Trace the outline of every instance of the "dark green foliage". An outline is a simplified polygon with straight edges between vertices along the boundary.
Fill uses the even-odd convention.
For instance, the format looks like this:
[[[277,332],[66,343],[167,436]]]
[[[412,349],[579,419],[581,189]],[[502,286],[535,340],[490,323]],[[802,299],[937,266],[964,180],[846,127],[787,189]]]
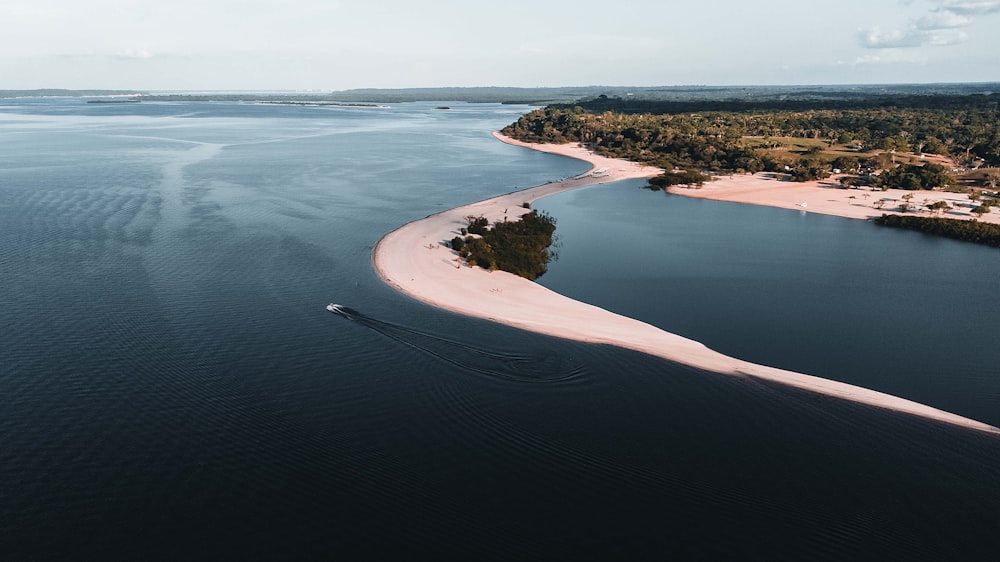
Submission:
[[[871,176],[842,176],[839,181],[845,188],[868,186],[871,186]]]
[[[711,181],[711,177],[705,175],[699,172],[692,170],[685,170],[680,172],[666,172],[661,175],[648,180],[648,188],[656,190],[661,190],[674,185],[703,186],[706,181]]]
[[[945,201],[936,201],[925,206],[930,210],[936,212],[942,212],[946,210],[951,208],[951,205]]]
[[[531,142],[563,143],[572,141],[586,143],[602,155],[627,159],[650,164],[668,170],[679,168],[716,171],[731,170],[760,171],[764,167],[755,151],[744,147],[739,132],[723,123],[707,122],[695,116],[644,115],[638,116],[607,113],[600,115],[589,114],[579,107],[565,108],[548,107],[530,112],[502,131],[505,135]]]
[[[831,167],[835,169],[839,169],[843,172],[848,173],[859,172],[862,164],[858,158],[851,156],[842,156],[832,160]]]
[[[581,142],[593,147],[598,153],[651,164],[670,170],[677,168],[723,171],[760,171],[765,164],[760,150],[748,148],[742,142],[743,137],[803,137],[826,141],[849,139],[869,149],[940,153],[970,163],[979,157],[988,165],[1000,165],[1000,94],[960,96],[917,96],[838,102],[834,100],[813,100],[797,104],[771,100],[766,103],[726,101],[654,102],[647,100],[596,99],[571,105],[554,105],[530,112],[503,130],[504,134],[526,141],[543,142]]]
[[[873,220],[875,224],[918,231],[925,233],[996,247],[1000,247],[1000,225],[972,220],[963,220],[894,215],[883,215]]]
[[[841,91],[839,97],[818,95],[796,99],[783,96],[766,96],[759,99],[697,99],[693,96],[680,97],[672,100],[636,99],[602,96],[574,102],[585,109],[594,112],[609,111],[626,114],[665,114],[676,115],[700,112],[721,112],[744,113],[784,111],[805,114],[816,111],[833,110],[849,112],[866,111],[896,111],[904,109],[916,109],[930,111],[939,111],[987,108],[995,110],[1000,98],[996,90],[988,89],[981,94],[952,93],[879,95],[875,92],[857,92],[856,96]]]
[[[928,163],[922,166],[918,165],[903,164],[895,168],[884,171],[875,178],[874,185],[883,188],[894,188],[910,190],[928,190],[954,184],[955,180],[949,175],[944,167],[938,164]]]
[[[460,252],[464,249],[465,245],[465,240],[459,236],[455,236],[451,241],[451,248],[455,250]]]
[[[829,166],[812,160],[798,162],[788,173],[792,182],[802,182],[811,181],[819,179],[824,179],[830,176]]]
[[[549,248],[552,244],[556,220],[547,214],[530,211],[517,221],[497,222],[483,233],[481,237],[468,239],[464,249],[468,251],[467,263],[491,270],[503,270],[533,280],[545,273],[547,264],[553,256]]]
[[[467,233],[482,235],[486,233],[490,222],[485,217],[479,216],[478,217],[470,215],[466,217],[468,224],[466,229]]]

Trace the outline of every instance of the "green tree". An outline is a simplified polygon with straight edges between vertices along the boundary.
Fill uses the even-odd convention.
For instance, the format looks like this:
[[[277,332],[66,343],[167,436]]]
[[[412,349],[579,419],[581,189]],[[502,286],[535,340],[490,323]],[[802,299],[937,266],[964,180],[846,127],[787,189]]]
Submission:
[[[945,201],[938,201],[925,205],[929,210],[937,214],[941,214],[946,210],[952,207]]]

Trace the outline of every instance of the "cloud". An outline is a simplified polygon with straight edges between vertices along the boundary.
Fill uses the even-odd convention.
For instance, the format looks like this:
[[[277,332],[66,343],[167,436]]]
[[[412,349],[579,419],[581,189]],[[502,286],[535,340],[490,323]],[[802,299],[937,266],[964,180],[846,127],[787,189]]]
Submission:
[[[957,45],[968,41],[969,37],[967,33],[952,29],[943,29],[939,30],[932,30],[924,34],[924,38],[925,44],[932,46],[946,46]]]
[[[872,64],[877,64],[882,62],[882,58],[877,55],[864,55],[856,58],[854,63],[855,65]]]
[[[973,17],[996,13],[1000,13],[1000,0],[935,0],[935,5],[927,14],[919,18],[911,19],[909,25],[904,29],[884,31],[877,27],[862,29],[857,32],[857,40],[862,47],[873,49],[888,49],[911,48],[930,46],[938,47],[955,45],[968,41],[969,35],[961,30],[973,25]],[[900,4],[911,5],[911,0],[900,0]]]
[[[953,0],[942,0],[938,8],[933,11],[944,12],[949,12],[961,15],[982,15],[996,13],[1000,13],[1000,0],[985,1]]]
[[[904,64],[907,65],[924,65],[928,63],[928,58],[913,51],[909,50],[903,50],[893,49],[875,53],[865,54],[858,56],[853,60],[838,60],[835,64],[842,67],[849,66],[857,67],[868,66],[883,66]]]
[[[860,43],[863,47],[873,49],[885,49],[912,48],[924,46],[933,46],[938,47],[956,45],[966,42],[969,38],[968,34],[957,29],[941,28],[931,28],[923,29],[913,26],[906,31],[896,30],[883,32],[880,28],[860,29],[857,35]]]
[[[913,26],[919,30],[930,30],[951,29],[967,27],[973,22],[969,17],[948,11],[941,10],[920,18],[914,21]]]
[[[896,30],[884,32],[878,27],[867,29],[862,29],[858,31],[858,38],[861,45],[867,48],[877,49],[890,48],[904,48],[917,47],[924,44],[924,33],[914,30],[906,31]]]

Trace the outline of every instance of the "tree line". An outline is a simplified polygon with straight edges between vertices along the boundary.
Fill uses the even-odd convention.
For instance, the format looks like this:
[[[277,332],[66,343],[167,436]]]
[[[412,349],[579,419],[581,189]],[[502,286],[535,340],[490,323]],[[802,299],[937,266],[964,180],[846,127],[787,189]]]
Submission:
[[[942,155],[969,166],[1000,166],[1000,94],[961,96],[916,96],[875,100],[826,100],[822,103],[840,105],[834,108],[803,102],[791,110],[771,100],[760,104],[737,102],[663,102],[606,98],[571,104],[552,105],[526,114],[502,131],[509,136],[529,142],[581,142],[603,155],[628,159],[660,167],[668,171],[685,170],[733,173],[769,171],[787,173],[792,180],[802,181],[824,177],[835,166],[823,148],[838,145],[854,148],[859,153],[852,168],[880,170],[895,167],[886,154],[900,152]],[[784,137],[811,139],[817,144],[811,151],[783,153],[773,150]]]
[[[972,220],[963,220],[922,217],[903,215],[883,215],[872,220],[875,224],[918,231],[924,233],[977,243],[993,247],[1000,247],[1000,225]]]

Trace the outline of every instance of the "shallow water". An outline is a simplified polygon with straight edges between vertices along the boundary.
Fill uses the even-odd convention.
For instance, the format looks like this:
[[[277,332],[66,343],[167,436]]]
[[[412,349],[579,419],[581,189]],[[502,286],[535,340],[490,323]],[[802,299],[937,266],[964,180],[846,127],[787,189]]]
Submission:
[[[836,559],[859,553],[898,557],[969,557],[996,545],[1000,447],[996,438],[753,381],[698,372],[625,350],[560,341],[438,311],[408,299],[380,283],[370,267],[370,249],[385,232],[441,209],[582,172],[585,164],[497,143],[488,133],[515,119],[521,107],[451,104],[452,111],[435,111],[432,104],[408,104],[388,109],[280,107],[225,103],[90,105],[71,99],[0,100],[0,495],[0,549],[9,559],[124,558],[369,558],[434,553],[477,558],[551,558],[771,555]],[[571,219],[559,216],[564,239],[561,267],[570,263]],[[692,310],[718,294],[712,288],[685,296]],[[325,311],[330,300],[353,308],[347,317]]]

